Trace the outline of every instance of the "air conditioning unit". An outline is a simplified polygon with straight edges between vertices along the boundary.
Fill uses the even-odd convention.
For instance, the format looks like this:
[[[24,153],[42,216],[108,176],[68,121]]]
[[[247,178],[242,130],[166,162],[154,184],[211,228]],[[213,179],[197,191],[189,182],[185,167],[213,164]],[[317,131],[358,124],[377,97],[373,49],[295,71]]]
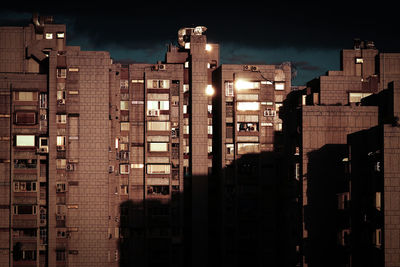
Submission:
[[[62,105],[60,104],[65,104],[65,99],[58,99],[57,102],[57,104]]]
[[[46,137],[39,137],[39,146],[38,153],[48,153],[48,138]]]
[[[256,66],[251,66],[251,71],[255,72],[260,70],[259,69],[257,66]]]
[[[66,170],[69,171],[74,171],[75,167],[75,165],[73,164],[66,164]]]
[[[268,109],[264,110],[264,115],[265,117],[270,116],[276,116],[276,111],[271,109]]]
[[[158,71],[159,69],[159,65],[153,65],[151,68],[152,71]]]
[[[150,109],[152,110],[148,110],[147,115],[149,116],[153,116],[155,117],[160,115],[160,111],[157,109]]]
[[[166,70],[166,65],[165,64],[162,64],[158,65],[158,70]]]
[[[249,65],[243,65],[243,70],[246,71],[250,71],[251,70],[251,66]]]

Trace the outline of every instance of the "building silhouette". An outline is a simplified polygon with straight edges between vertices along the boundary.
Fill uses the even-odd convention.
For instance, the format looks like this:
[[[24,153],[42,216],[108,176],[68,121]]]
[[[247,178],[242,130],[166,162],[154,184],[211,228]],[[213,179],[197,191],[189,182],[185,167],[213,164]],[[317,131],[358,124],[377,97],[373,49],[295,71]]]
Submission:
[[[54,23],[53,17],[34,15],[30,26],[0,28],[0,266],[326,266],[398,266],[400,254],[398,225],[400,164],[399,100],[400,54],[379,52],[372,42],[355,41],[353,48],[341,51],[341,71],[331,71],[299,88],[291,87],[291,66],[289,62],[276,65],[219,64],[219,44],[208,44],[204,26],[180,28],[177,44],[168,46],[164,60],[154,63],[123,64],[114,62],[107,51],[81,51],[80,47],[66,45],[66,25]]]

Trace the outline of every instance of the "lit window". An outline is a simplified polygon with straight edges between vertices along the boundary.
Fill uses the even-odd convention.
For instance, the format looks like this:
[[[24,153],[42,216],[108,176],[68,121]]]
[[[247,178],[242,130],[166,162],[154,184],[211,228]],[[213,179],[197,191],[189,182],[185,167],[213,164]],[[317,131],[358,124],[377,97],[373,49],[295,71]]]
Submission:
[[[147,124],[147,130],[150,131],[169,131],[170,129],[170,122],[158,121],[148,121]]]
[[[120,125],[120,130],[123,131],[128,131],[130,130],[130,126],[129,122],[121,122]]]
[[[147,164],[146,168],[147,170],[147,174],[170,174],[170,164]]]
[[[66,114],[56,114],[56,119],[57,123],[62,124],[66,124],[67,116]]]
[[[247,81],[243,80],[237,80],[235,83],[235,87],[237,90],[248,89],[259,89],[260,87],[260,82]]]
[[[120,101],[120,110],[129,110],[129,101]]]
[[[131,168],[135,168],[136,169],[145,167],[144,166],[144,164],[131,164]]]
[[[356,64],[363,64],[363,58],[356,58]]]
[[[129,80],[120,80],[120,89],[129,89]]]
[[[285,83],[283,82],[275,82],[275,90],[285,90]]]
[[[45,39],[53,39],[53,34],[51,33],[46,33],[45,35]]]
[[[258,101],[259,99],[258,94],[238,94],[236,100],[247,101]]]
[[[349,103],[357,103],[361,102],[361,99],[368,96],[372,95],[372,93],[366,93],[354,92],[350,92],[349,95]]]
[[[208,125],[208,134],[211,135],[213,134],[213,126],[212,125]]]
[[[57,35],[58,40],[59,39],[63,39],[65,36],[64,32],[58,32]]]
[[[234,95],[233,82],[225,82],[225,95],[229,97],[233,97]]]
[[[150,100],[152,101],[147,101],[147,110],[169,110],[169,101],[156,101]]]
[[[151,89],[155,89],[160,88],[166,89],[170,88],[170,81],[168,80],[147,80],[147,88]]]
[[[212,50],[212,46],[210,44],[206,44],[205,49],[207,51],[211,51]]]
[[[206,92],[205,90],[206,94],[206,95],[211,96],[213,95],[215,91],[214,90],[212,86],[213,85],[207,85],[206,88]]]
[[[252,111],[259,110],[260,108],[260,103],[258,102],[237,102],[237,110],[242,111]]]
[[[57,68],[57,78],[66,78],[66,74],[67,72],[66,68]]]
[[[65,169],[66,167],[66,159],[56,159],[56,169]]]
[[[149,143],[148,146],[150,152],[167,152],[168,150],[168,143]]]
[[[238,143],[238,154],[256,153],[258,153],[260,152],[259,148],[259,144],[257,143]]]
[[[34,147],[35,145],[35,136],[33,135],[16,135],[16,146],[19,147]]]
[[[226,154],[229,155],[234,155],[234,144],[226,144]]]
[[[57,136],[57,149],[58,151],[65,150],[65,143],[66,137],[64,136]]]
[[[37,93],[35,92],[25,92],[19,91],[21,92],[14,92],[14,100],[19,101],[36,101],[37,99]]]
[[[120,164],[120,174],[129,174],[129,168],[130,170],[129,166],[130,168],[129,164]]]

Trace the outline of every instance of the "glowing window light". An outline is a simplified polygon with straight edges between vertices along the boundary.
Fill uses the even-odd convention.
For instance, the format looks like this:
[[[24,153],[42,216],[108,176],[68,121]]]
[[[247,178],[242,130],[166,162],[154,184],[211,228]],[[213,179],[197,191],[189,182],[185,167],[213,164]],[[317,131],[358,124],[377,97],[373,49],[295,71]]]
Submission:
[[[212,86],[213,85],[207,85],[206,90],[206,95],[211,96],[214,94],[214,90]]]
[[[260,103],[258,102],[237,102],[237,110],[242,111],[252,111],[259,110],[260,108]]]
[[[205,49],[207,51],[211,51],[212,50],[212,46],[210,44],[206,44]]]
[[[237,90],[248,89],[259,89],[260,87],[260,82],[254,82],[242,80],[237,80],[235,83],[235,87]]]

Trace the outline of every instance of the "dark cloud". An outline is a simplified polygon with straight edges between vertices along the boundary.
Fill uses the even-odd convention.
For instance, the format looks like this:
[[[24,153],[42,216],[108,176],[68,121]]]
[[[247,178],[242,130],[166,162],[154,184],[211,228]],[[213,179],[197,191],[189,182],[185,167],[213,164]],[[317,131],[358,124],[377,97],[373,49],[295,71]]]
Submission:
[[[184,4],[172,5],[170,1],[163,4],[153,2],[125,6],[121,3],[113,5],[108,2],[107,6],[86,5],[57,7],[47,6],[37,6],[37,3],[24,5],[20,7],[6,7],[3,12],[20,12],[25,14],[37,11],[42,14],[54,15],[57,23],[68,23],[70,41],[87,37],[93,47],[118,44],[119,46],[133,48],[145,48],[161,41],[176,42],[177,31],[181,27],[203,25],[209,28],[207,35],[210,41],[218,43],[224,42],[233,43],[239,46],[276,48],[281,47],[294,47],[298,49],[319,48],[336,48],[351,47],[353,38],[376,40],[377,46],[388,50],[392,50],[400,47],[400,38],[393,24],[396,19],[393,8],[381,1],[372,7],[372,5],[338,1],[327,3],[322,1],[309,3],[299,2],[292,3],[288,2],[276,3],[268,3],[261,6],[257,3],[240,3],[222,6],[204,2],[190,6]]]

